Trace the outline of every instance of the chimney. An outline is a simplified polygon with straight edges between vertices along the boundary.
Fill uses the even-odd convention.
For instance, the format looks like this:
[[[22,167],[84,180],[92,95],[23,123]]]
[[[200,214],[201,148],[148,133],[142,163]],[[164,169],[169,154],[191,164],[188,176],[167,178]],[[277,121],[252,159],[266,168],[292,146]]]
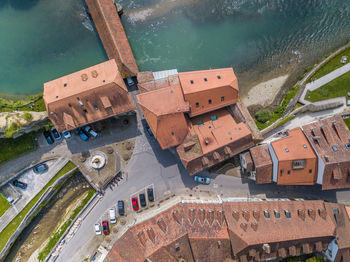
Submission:
[[[263,245],[262,249],[266,252],[264,253],[270,254],[271,252],[271,248],[269,244],[263,244]]]
[[[149,227],[147,230],[147,234],[150,240],[154,243],[155,243],[155,237],[156,239],[155,233],[152,227]]]
[[[230,155],[232,154],[232,151],[230,147],[226,146],[225,146],[224,150],[225,154]]]
[[[207,219],[209,223],[210,227],[213,223],[214,221],[214,211],[212,210],[208,210],[207,215]]]
[[[224,221],[224,217],[223,210],[218,210],[217,212],[216,210],[217,220],[219,224],[219,225],[223,225]]]
[[[240,226],[244,231],[247,231],[248,227],[249,226],[245,223],[241,223]]]
[[[321,252],[323,249],[322,243],[323,242],[319,241],[315,243],[315,247],[317,252]]]
[[[258,224],[256,222],[252,222],[254,223],[251,223],[251,228],[255,231],[257,231],[258,228]]]
[[[159,218],[157,222],[157,223],[159,227],[163,232],[163,233],[167,233],[168,229],[168,228],[163,219],[161,218]]]
[[[99,73],[95,70],[91,71],[91,74],[93,78],[97,78],[98,74]]]
[[[281,248],[279,249],[278,250],[278,256],[283,257],[281,258],[285,258],[287,255],[287,250],[285,248]]]
[[[195,212],[196,214],[196,212],[194,208],[190,208],[189,211],[189,220],[192,225],[195,221],[196,215]]]
[[[238,221],[240,216],[238,211],[237,210],[233,210],[232,215],[235,220]]]
[[[316,214],[315,210],[311,209],[308,209],[308,214],[311,219],[312,217],[312,220],[315,220],[316,216]]]
[[[296,256],[296,247],[293,245],[294,246],[290,246],[289,249],[289,256]]]
[[[146,246],[146,235],[145,237],[144,231],[139,231],[137,235],[139,240],[144,247]]]
[[[88,79],[88,75],[86,74],[82,74],[81,77],[82,81],[87,81]]]
[[[318,209],[319,215],[321,218],[325,220],[327,216],[327,211],[324,209]]]
[[[299,209],[298,208],[298,212],[297,210],[299,218],[303,220],[305,220],[306,214],[305,215],[305,210]]]
[[[200,207],[198,214],[199,217],[198,218],[200,222],[201,225],[204,225],[205,215],[205,209],[201,208]]]
[[[215,151],[213,154],[214,159],[216,160],[220,160],[220,154],[219,153]]]
[[[209,145],[210,144],[210,140],[211,139],[207,138],[205,140],[204,139],[205,145]]]
[[[182,223],[182,218],[180,216],[179,212],[176,210],[175,209],[172,213],[173,218],[180,226]]]
[[[309,244],[308,243],[304,243],[302,246],[303,253],[308,254],[310,254],[312,251]]]
[[[253,216],[257,222],[258,220],[259,222],[260,216],[260,212],[256,210],[253,210]]]
[[[245,210],[243,210],[242,213],[243,219],[244,217],[246,221],[249,221],[250,217],[250,215],[249,211]]]
[[[207,157],[203,156],[201,160],[204,167],[205,166],[209,164],[209,159]]]
[[[250,249],[248,253],[250,257],[255,257],[256,254],[256,250],[254,249]]]

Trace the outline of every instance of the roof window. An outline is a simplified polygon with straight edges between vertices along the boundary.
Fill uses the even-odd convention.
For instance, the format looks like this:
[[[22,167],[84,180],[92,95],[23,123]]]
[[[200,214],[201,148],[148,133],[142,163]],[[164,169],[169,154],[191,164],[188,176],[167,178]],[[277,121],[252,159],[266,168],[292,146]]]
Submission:
[[[225,98],[223,95],[221,98],[221,102],[222,102],[226,99]]]
[[[338,150],[337,146],[333,145],[335,146],[332,146],[332,150],[335,152],[339,151]]]
[[[279,219],[280,217],[280,212],[278,210],[274,210],[274,213],[275,217]]]
[[[68,86],[67,85],[67,83],[64,83],[64,87]]]
[[[192,80],[189,81],[191,82],[189,83],[194,84],[194,81]]]
[[[212,100],[210,98],[208,101],[209,104],[212,104]]]
[[[216,115],[213,115],[209,118],[211,118],[211,121],[216,121],[218,119]]]
[[[93,106],[95,110],[98,110],[98,107],[99,106],[95,105]]]
[[[307,145],[305,144],[302,146],[305,148],[307,148]]]
[[[70,108],[72,106],[69,102],[68,105]]]
[[[204,80],[206,83],[208,81],[206,77],[205,76]]]
[[[309,169],[309,173],[311,174],[312,173],[312,169]]]
[[[81,106],[84,106],[84,104],[80,101],[77,103]]]
[[[199,120],[197,123],[197,125],[203,125],[204,124],[203,120]]]
[[[77,98],[78,102],[80,99],[78,96]]]
[[[337,208],[333,208],[333,213],[335,214],[339,214],[339,209]]]
[[[284,210],[286,218],[291,218],[291,214],[289,210]]]
[[[174,132],[171,132],[171,135],[174,136],[175,135]]]
[[[199,102],[196,102],[195,104],[198,109],[199,106]]]
[[[83,109],[84,113],[88,113],[89,112],[85,109]]]
[[[284,149],[286,150],[284,151],[289,152],[289,149],[287,148]]]
[[[350,149],[350,143],[346,143],[345,146],[346,148]]]
[[[221,76],[219,75],[217,75],[217,79],[221,79]]]
[[[288,170],[287,172],[288,176],[290,174],[290,170]]]
[[[264,214],[265,218],[269,219],[270,218],[270,214],[268,210],[264,210]]]

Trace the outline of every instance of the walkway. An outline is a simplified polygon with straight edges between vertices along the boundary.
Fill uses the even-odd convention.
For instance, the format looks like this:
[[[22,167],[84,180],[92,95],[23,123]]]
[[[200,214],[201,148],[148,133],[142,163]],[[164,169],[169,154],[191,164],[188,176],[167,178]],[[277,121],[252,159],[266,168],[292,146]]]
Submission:
[[[313,102],[308,101],[305,99],[307,92],[308,91],[312,91],[328,83],[342,75],[350,71],[350,63],[347,63],[347,64],[339,68],[320,78],[310,83],[306,84],[306,85],[301,96],[299,100],[299,102],[306,105],[311,103]],[[324,99],[324,103],[328,103],[329,101]]]

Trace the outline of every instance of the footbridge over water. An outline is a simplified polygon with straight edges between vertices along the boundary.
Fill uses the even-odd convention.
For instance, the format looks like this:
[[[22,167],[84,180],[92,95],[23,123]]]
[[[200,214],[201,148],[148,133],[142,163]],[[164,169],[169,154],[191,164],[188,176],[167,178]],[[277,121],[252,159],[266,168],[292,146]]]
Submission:
[[[138,68],[125,32],[116,7],[114,4],[113,0],[86,0],[87,4],[93,20],[97,29],[98,33],[106,51],[107,55],[110,59],[115,59],[117,63],[119,69],[123,77],[134,76],[138,73]]]

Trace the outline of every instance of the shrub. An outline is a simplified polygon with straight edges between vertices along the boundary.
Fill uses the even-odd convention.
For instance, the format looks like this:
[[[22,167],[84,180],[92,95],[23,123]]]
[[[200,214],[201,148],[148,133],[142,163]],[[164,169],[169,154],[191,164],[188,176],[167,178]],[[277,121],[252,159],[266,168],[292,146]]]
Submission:
[[[25,112],[23,116],[25,120],[29,122],[30,121],[32,120],[32,114],[27,112],[26,113]]]
[[[267,121],[271,119],[271,113],[270,111],[266,109],[263,109],[259,111],[255,114],[255,117],[258,121],[262,123],[266,123]]]

